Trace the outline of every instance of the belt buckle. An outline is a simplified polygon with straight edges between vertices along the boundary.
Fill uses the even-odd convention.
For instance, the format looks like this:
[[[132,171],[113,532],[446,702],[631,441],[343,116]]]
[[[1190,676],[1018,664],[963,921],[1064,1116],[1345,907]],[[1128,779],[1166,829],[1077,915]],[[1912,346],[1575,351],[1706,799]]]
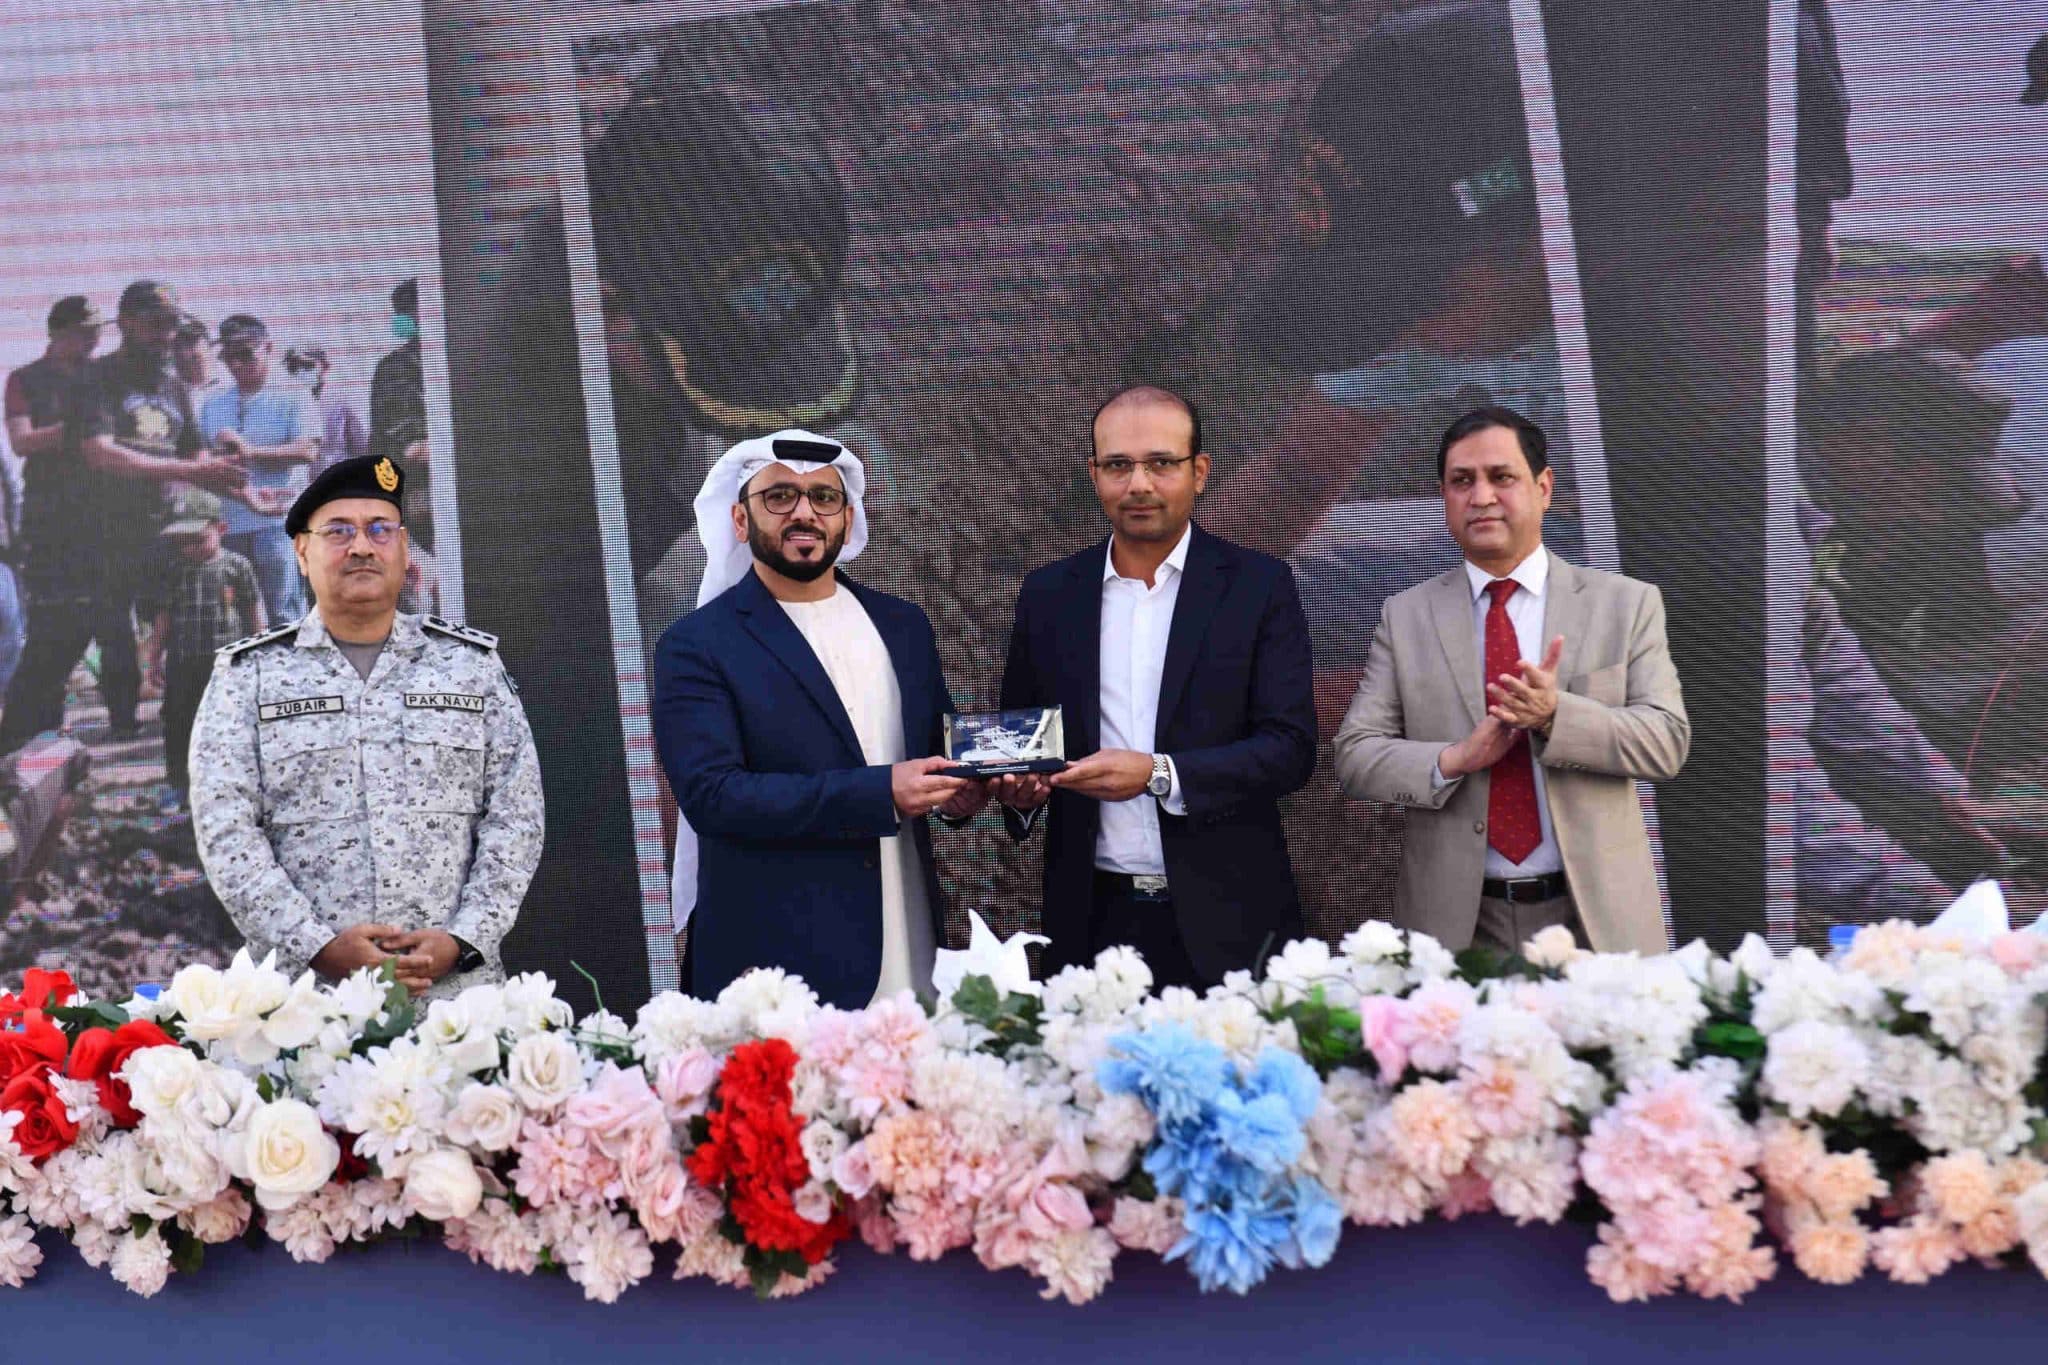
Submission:
[[[1542,892],[1544,885],[1548,879],[1546,874],[1526,877],[1504,879],[1505,899],[1512,903],[1524,903],[1524,893],[1528,893],[1528,898],[1532,900],[1544,899]]]
[[[1149,899],[1167,899],[1168,881],[1164,875],[1152,874],[1132,874],[1130,879],[1134,894]]]

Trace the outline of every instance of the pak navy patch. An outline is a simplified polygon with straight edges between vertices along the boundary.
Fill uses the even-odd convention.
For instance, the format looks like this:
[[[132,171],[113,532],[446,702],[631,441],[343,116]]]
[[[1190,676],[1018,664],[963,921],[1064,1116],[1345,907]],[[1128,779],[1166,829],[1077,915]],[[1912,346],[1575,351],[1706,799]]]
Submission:
[[[404,706],[409,709],[453,710],[480,713],[486,710],[486,698],[480,695],[442,692],[405,692],[403,696]]]

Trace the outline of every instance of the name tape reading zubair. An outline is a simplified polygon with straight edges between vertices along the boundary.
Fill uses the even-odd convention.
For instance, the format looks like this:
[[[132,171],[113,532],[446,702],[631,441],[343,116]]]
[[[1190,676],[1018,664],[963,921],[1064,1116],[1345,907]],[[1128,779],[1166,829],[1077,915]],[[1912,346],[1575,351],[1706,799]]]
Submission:
[[[479,695],[433,692],[406,692],[404,696],[404,705],[409,709],[425,709],[456,710],[483,713],[486,708],[486,697]]]
[[[313,715],[342,713],[345,709],[342,696],[319,696],[284,700],[261,704],[259,708],[259,721],[269,721]]]

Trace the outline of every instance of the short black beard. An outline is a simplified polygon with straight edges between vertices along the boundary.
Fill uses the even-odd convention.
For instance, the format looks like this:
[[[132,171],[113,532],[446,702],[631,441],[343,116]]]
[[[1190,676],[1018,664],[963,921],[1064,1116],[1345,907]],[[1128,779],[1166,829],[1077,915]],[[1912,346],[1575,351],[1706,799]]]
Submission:
[[[794,581],[804,583],[815,581],[831,570],[844,544],[844,532],[835,538],[822,524],[816,528],[825,539],[823,550],[816,562],[791,560],[781,550],[781,531],[770,532],[760,527],[750,505],[746,510],[749,532],[749,545],[754,558],[776,572]]]

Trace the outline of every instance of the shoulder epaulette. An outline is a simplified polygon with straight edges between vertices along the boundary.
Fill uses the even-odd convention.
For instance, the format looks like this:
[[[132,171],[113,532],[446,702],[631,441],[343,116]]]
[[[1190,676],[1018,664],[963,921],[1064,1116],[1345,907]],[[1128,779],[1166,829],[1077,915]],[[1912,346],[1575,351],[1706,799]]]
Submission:
[[[217,650],[217,658],[223,661],[231,661],[249,650],[296,634],[301,623],[294,621],[224,645]]]
[[[437,616],[426,615],[421,618],[421,625],[426,630],[487,651],[496,650],[499,638],[491,633],[460,624],[451,622]]]

